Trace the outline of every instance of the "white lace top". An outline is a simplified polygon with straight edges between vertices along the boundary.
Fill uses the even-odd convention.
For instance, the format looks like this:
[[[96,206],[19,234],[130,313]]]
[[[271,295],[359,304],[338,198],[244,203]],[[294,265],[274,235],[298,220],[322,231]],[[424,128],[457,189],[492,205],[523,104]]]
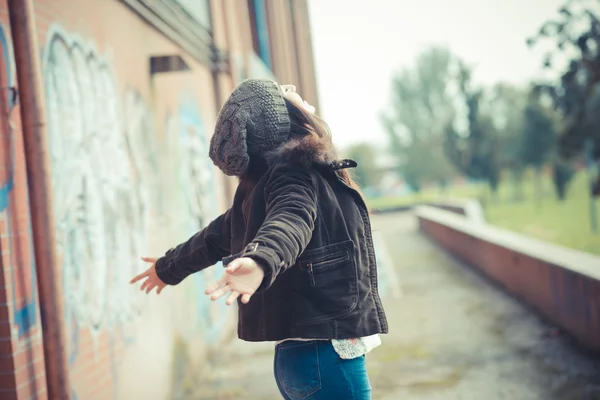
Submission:
[[[378,334],[361,338],[345,339],[316,339],[317,340],[331,340],[334,349],[341,359],[352,359],[366,354],[381,344],[381,340]],[[285,339],[276,343],[277,344],[290,340],[301,341],[309,341],[314,339],[294,338],[288,338],[290,339]]]

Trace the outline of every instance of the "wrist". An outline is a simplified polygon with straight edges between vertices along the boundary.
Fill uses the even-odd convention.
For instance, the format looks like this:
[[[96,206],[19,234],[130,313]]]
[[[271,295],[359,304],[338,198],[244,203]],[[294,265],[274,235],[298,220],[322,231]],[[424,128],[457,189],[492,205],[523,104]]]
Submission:
[[[182,281],[182,278],[179,278],[176,274],[176,269],[174,265],[174,260],[170,257],[168,252],[165,256],[161,257],[156,261],[155,266],[155,271],[157,276],[159,280],[168,285],[176,285]]]

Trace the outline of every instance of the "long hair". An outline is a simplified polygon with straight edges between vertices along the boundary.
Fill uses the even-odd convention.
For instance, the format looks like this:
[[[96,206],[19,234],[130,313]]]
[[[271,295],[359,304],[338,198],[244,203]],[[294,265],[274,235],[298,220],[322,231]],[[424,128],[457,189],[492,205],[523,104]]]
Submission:
[[[297,140],[312,135],[318,137],[318,140],[323,140],[328,142],[329,148],[334,149],[329,128],[325,121],[313,114],[305,111],[286,99],[285,102],[290,120],[290,131],[289,140]],[[268,169],[267,162],[261,155],[251,153],[249,166],[245,175],[241,177],[241,183],[252,187]],[[362,195],[359,185],[355,181],[347,170],[344,169],[335,171],[336,175],[345,183],[357,191]]]
[[[290,139],[296,139],[311,135],[315,135],[321,140],[325,140],[329,142],[330,148],[334,148],[332,141],[331,132],[326,122],[319,117],[311,113],[305,111],[299,107],[285,99],[286,105],[290,119]],[[362,195],[359,185],[355,181],[350,173],[344,169],[335,171],[339,178]]]

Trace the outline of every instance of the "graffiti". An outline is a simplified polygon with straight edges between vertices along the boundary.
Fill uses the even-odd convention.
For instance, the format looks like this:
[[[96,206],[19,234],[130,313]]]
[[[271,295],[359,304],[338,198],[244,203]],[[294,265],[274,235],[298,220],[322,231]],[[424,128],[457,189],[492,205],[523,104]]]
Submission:
[[[1,66],[0,75],[1,79],[0,84],[2,88],[2,97],[5,93],[4,88],[14,85],[12,69],[13,60],[11,48],[9,47],[11,42],[5,33],[4,29],[0,24],[0,40],[1,52],[0,57]],[[14,167],[12,164],[13,155],[9,154],[5,162],[9,161],[2,169],[6,171],[2,179],[0,187],[0,212],[4,211],[8,206],[9,193],[11,192],[14,184]],[[2,136],[3,144],[6,146],[5,151],[12,154],[14,146],[12,130],[11,126],[6,127],[2,126]],[[7,106],[8,110],[2,110],[3,113],[7,112],[9,116],[14,106],[11,101]]]
[[[15,86],[15,67],[10,37],[4,27],[0,24],[0,82],[2,101],[0,135],[0,168],[0,219],[7,232],[0,232],[0,236],[6,235],[8,239],[8,247],[0,249],[4,270],[10,270],[10,281],[13,289],[12,302],[12,313],[17,333],[20,338],[27,334],[37,321],[36,290],[35,292],[36,280],[32,240],[27,240],[23,243],[23,237],[31,236],[31,221],[27,221],[27,236],[19,233],[23,228],[19,226],[17,215],[23,210],[17,210],[18,206],[23,206],[23,201],[17,206],[15,188],[15,171],[16,155],[15,132],[13,121],[14,116],[19,114],[15,96],[10,95],[8,89]],[[25,202],[26,215],[29,215],[29,203]]]
[[[149,223],[152,211],[159,202],[158,177],[158,160],[152,114],[150,109],[137,92],[132,90],[126,90],[124,98],[124,117],[127,146],[132,173],[123,183],[120,200],[122,213],[115,220],[121,222],[115,231],[114,238],[115,242],[114,247],[118,251],[116,264],[122,266],[116,269],[115,279],[118,285],[122,285],[139,272],[148,267],[139,261],[140,255],[150,254],[145,241],[146,233],[150,231]],[[138,292],[134,286],[124,285],[114,298],[113,307],[117,313],[120,308],[125,323],[131,321],[140,314],[145,300]]]
[[[68,35],[55,28],[46,47],[44,66],[50,146],[52,181],[57,227],[57,244],[62,265],[67,323],[71,330],[73,351],[77,348],[77,330],[85,326],[94,332],[132,321],[141,311],[140,299],[132,296],[133,288],[128,285],[128,279],[143,268],[139,258],[145,251],[146,220],[152,205],[144,173],[153,175],[148,167],[148,146],[142,143],[151,141],[153,137],[149,124],[149,110],[134,91],[128,92],[124,100],[123,116],[120,112],[116,83],[108,65],[94,47]]]
[[[111,84],[108,72],[93,51],[88,51],[81,43],[71,44],[61,35],[56,34],[48,47],[45,67],[46,89],[54,202],[57,225],[57,242],[62,258],[62,267],[68,320],[74,316],[77,321],[86,321],[97,330],[102,324],[106,306],[107,269],[108,265],[107,254],[105,214],[103,208],[102,194],[103,174],[101,149],[103,129],[96,119],[99,114],[92,111],[97,102],[94,97]],[[116,100],[105,98],[104,103]]]
[[[208,141],[201,117],[192,102],[183,101],[177,115],[170,118],[167,122],[167,131],[169,159],[171,179],[166,179],[175,184],[168,202],[170,210],[181,210],[173,223],[176,232],[185,232],[183,240],[205,227],[218,213],[217,200],[215,194],[214,170],[208,156]],[[219,274],[224,272],[221,263],[187,278],[192,282],[188,286],[187,300],[196,307],[188,317],[190,328],[202,331],[202,335],[208,342],[212,342],[222,334],[231,312],[223,302],[211,302],[204,294],[204,290],[208,284],[219,278]]]

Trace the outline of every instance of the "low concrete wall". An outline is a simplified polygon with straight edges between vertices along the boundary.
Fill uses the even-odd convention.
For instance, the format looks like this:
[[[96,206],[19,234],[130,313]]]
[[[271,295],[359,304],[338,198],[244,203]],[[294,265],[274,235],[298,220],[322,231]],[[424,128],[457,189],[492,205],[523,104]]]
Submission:
[[[450,200],[446,200],[442,202],[433,202],[424,205],[444,210],[467,217],[470,222],[481,224],[486,222],[481,204],[477,200],[469,199],[454,199]]]
[[[509,292],[530,305],[550,320],[571,334],[585,346],[600,352],[600,257],[549,243],[494,227],[483,223],[474,223],[471,219],[446,211],[426,206],[416,208],[420,229],[426,234],[450,252],[479,270],[502,286]]]
[[[410,211],[422,206],[428,206],[441,209],[461,215],[466,216],[473,222],[484,223],[485,219],[483,211],[480,204],[477,200],[465,199],[452,199],[450,200],[446,200],[439,202],[428,202],[386,209],[375,209],[371,210],[372,214],[381,214],[393,212]]]

